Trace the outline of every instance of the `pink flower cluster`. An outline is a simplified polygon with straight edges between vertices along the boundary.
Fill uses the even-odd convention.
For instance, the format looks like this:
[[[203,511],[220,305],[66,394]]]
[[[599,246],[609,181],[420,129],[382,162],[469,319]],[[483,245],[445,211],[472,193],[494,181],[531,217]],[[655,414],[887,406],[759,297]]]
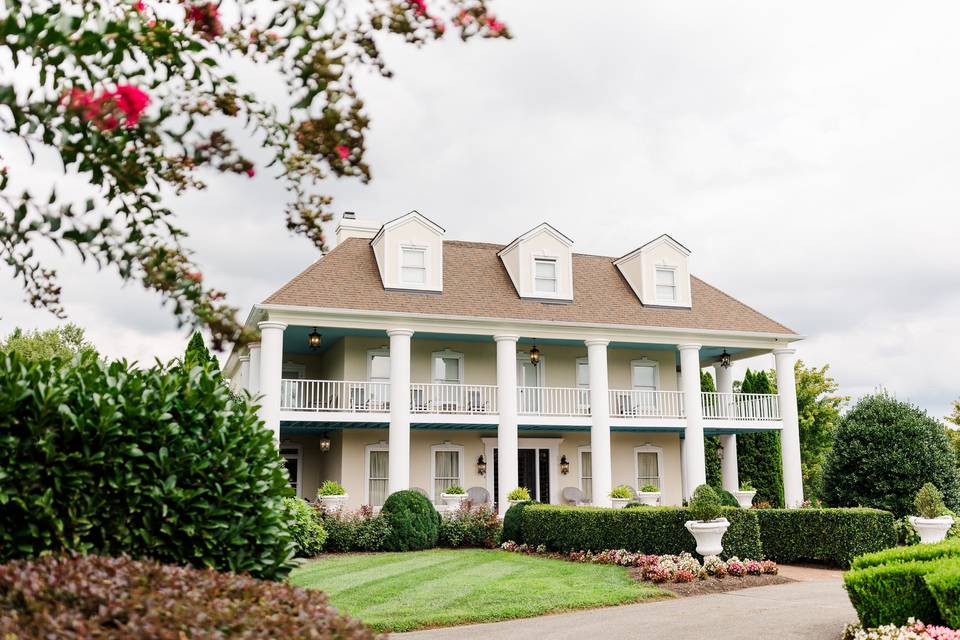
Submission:
[[[728,575],[738,577],[749,575],[774,575],[778,573],[778,566],[772,561],[741,560],[734,556],[725,562],[716,556],[707,556],[702,563],[686,551],[678,555],[655,555],[632,552],[622,549],[606,550],[595,553],[588,551],[575,551],[567,553],[548,553],[543,545],[533,548],[525,544],[519,545],[511,541],[501,544],[501,549],[514,552],[544,555],[554,558],[577,562],[604,564],[610,564],[641,569],[643,579],[656,583],[673,582],[691,582],[696,579],[722,578]]]
[[[953,629],[946,627],[926,624],[911,618],[906,625],[899,626],[894,624],[885,625],[874,628],[864,628],[857,624],[848,625],[841,636],[842,640],[960,640],[960,630]]]
[[[217,4],[213,2],[209,2],[204,4],[189,4],[186,6],[185,15],[186,20],[193,24],[194,30],[200,34],[204,39],[211,40],[222,34],[224,30],[220,19],[219,10]]]
[[[142,113],[151,102],[148,95],[136,87],[124,84],[111,91],[106,91],[96,94],[91,90],[73,89],[64,96],[62,102],[68,110],[79,112],[84,119],[92,122],[102,130],[108,131],[117,128],[122,117],[127,127],[133,127],[138,123]]]

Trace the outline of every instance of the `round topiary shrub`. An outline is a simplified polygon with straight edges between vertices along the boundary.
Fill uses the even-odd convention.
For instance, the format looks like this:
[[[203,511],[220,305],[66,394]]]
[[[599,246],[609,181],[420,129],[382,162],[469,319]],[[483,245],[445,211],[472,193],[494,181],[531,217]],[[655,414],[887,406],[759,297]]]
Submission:
[[[694,520],[706,522],[718,519],[721,515],[721,501],[716,491],[708,485],[701,485],[696,488],[690,501],[688,508]]]
[[[721,506],[733,507],[740,508],[740,504],[736,497],[730,492],[723,489],[715,489],[716,492],[720,500]]]
[[[313,557],[320,553],[327,538],[327,533],[323,526],[320,513],[300,498],[288,497],[283,499],[283,506],[288,527],[296,546],[296,556],[301,557]]]
[[[955,511],[960,507],[960,479],[955,454],[941,424],[923,411],[908,403],[899,401],[885,393],[863,397],[838,423],[833,446],[824,463],[823,487],[826,502],[835,507],[862,506],[888,510],[900,517],[912,513],[914,497],[925,483],[930,482],[940,489],[947,507]]]
[[[504,542],[508,541],[512,541],[518,544],[523,544],[522,521],[523,510],[534,502],[528,500],[511,505],[504,514],[501,538]]]
[[[126,640],[132,638],[244,638],[252,640],[282,638],[311,638],[319,640],[367,640],[377,637],[368,627],[341,614],[321,591],[294,587],[289,584],[263,581],[244,575],[119,558],[92,556],[45,556],[35,560],[16,560],[0,566],[0,638],[95,638],[103,640]]]
[[[438,541],[440,521],[440,517],[434,506],[426,497],[414,490],[401,490],[388,496],[381,510],[390,525],[390,530],[384,542],[384,548],[393,551],[421,550],[435,547]]]
[[[13,353],[0,354],[0,524],[0,561],[60,550],[154,558],[160,561],[251,573],[257,577],[280,578],[290,570],[294,548],[282,507],[282,497],[291,495],[287,475],[271,434],[257,417],[254,407],[232,393],[212,363],[190,368],[155,366],[144,370],[122,361],[107,363],[88,353],[77,358],[27,362]]]

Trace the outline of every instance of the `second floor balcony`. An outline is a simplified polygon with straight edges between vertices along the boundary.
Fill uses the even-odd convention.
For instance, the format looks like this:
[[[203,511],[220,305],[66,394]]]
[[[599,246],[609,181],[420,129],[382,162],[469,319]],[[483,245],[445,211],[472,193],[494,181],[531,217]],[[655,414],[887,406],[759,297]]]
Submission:
[[[308,414],[390,414],[390,383],[381,381],[359,381],[284,379],[281,385],[281,411]],[[498,388],[494,385],[448,384],[439,383],[411,383],[410,388],[410,413],[416,415],[476,416],[497,416],[499,412]],[[587,418],[592,415],[590,389],[585,387],[548,387],[530,386],[516,388],[516,410],[520,417],[569,418]],[[680,420],[687,416],[683,393],[679,391],[663,391],[610,389],[608,401],[610,418],[630,419],[643,418]],[[700,394],[701,410],[705,421],[780,421],[778,396],[774,394],[755,394],[705,392]]]

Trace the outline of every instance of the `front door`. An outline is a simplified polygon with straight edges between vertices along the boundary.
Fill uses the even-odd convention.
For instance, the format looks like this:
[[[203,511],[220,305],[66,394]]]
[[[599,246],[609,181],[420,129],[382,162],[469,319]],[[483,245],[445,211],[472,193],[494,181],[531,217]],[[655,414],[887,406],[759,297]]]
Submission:
[[[518,485],[527,488],[533,501],[544,503],[550,503],[550,452],[548,448],[519,448],[518,453]],[[493,448],[494,498],[495,508],[498,508],[499,484],[499,449]]]

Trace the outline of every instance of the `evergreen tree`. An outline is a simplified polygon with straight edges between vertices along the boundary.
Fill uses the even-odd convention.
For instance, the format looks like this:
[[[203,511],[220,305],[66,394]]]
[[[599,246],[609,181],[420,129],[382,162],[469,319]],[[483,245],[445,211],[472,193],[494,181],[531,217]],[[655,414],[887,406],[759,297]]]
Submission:
[[[719,437],[715,436],[707,436],[704,440],[706,475],[707,484],[716,489],[722,488],[722,478],[720,450],[720,444]],[[705,371],[701,371],[701,392],[716,392],[716,388],[712,374]]]
[[[783,489],[782,463],[779,432],[759,432],[737,435],[738,471],[740,482],[749,481],[757,491],[756,501],[767,501],[774,506],[784,506]],[[751,372],[748,368],[740,385],[740,392],[745,393],[769,394],[775,392],[770,379],[765,371]]]
[[[216,357],[211,354],[205,345],[203,337],[199,331],[195,331],[191,337],[186,349],[183,359],[183,365],[186,370],[197,366],[204,367],[211,363],[218,368],[219,362]]]

